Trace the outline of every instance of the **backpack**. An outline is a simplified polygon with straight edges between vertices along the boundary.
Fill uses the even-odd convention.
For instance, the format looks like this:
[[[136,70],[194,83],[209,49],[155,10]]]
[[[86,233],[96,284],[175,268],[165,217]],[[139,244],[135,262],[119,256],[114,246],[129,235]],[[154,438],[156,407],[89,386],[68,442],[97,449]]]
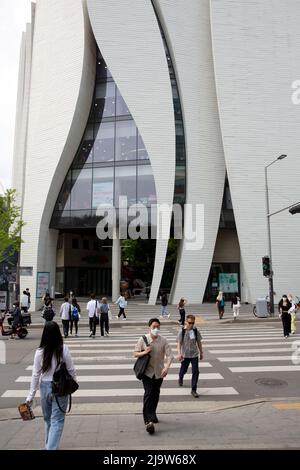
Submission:
[[[56,400],[57,404],[59,408],[62,412],[66,413],[66,411],[62,409],[60,405],[57,397],[70,396],[69,401],[69,408],[68,412],[70,411],[72,402],[71,398],[71,394],[75,392],[79,387],[78,383],[75,381],[68,371],[65,362],[60,362],[57,366],[53,375],[52,384],[52,392]]]
[[[73,307],[71,315],[72,315],[72,320],[78,320],[79,318],[79,312],[77,307]]]
[[[219,304],[222,309],[225,305],[225,302],[223,298],[219,301]]]
[[[196,327],[195,327],[191,330],[194,331],[196,341],[197,341],[198,333],[198,331]],[[186,331],[186,330],[184,327],[182,330],[182,342],[183,342]]]
[[[52,321],[55,315],[55,314],[52,307],[50,306],[45,306],[44,309],[42,317],[46,320],[44,321]]]

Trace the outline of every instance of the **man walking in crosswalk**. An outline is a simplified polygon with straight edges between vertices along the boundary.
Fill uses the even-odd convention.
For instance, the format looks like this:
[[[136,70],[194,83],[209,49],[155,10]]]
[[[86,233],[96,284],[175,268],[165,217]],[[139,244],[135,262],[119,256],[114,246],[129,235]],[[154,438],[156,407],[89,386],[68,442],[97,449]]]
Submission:
[[[155,430],[154,424],[158,422],[156,411],[158,405],[160,393],[160,389],[164,378],[167,376],[169,368],[173,359],[173,354],[170,346],[167,340],[159,334],[160,326],[160,322],[158,318],[153,318],[148,321],[149,329],[149,333],[139,338],[139,339],[135,347],[134,356],[137,358],[150,353],[150,358],[142,379],[144,390],[144,399],[143,414],[146,430],[149,434],[153,434]],[[166,359],[166,365],[163,364]]]
[[[194,327],[195,321],[195,316],[190,313],[187,317],[184,328],[179,332],[177,340],[177,346],[178,360],[181,361],[181,367],[179,373],[179,378],[178,382],[179,386],[183,386],[183,378],[191,362],[192,366],[192,376],[191,393],[194,398],[199,398],[199,394],[197,392],[197,386],[199,375],[199,352],[201,361],[203,359],[202,338],[200,332]]]

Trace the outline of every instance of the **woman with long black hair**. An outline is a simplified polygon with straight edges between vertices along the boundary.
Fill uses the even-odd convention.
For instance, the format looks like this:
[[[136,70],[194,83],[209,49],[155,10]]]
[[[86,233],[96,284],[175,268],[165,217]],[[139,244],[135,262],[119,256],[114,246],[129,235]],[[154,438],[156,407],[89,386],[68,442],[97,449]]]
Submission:
[[[76,373],[71,355],[67,346],[63,344],[63,339],[58,325],[55,321],[50,321],[45,323],[39,348],[35,352],[30,392],[26,400],[27,404],[32,404],[33,399],[40,386],[41,406],[45,424],[45,450],[54,450],[58,449],[64,425],[65,417],[65,413],[68,403],[68,396],[64,397],[57,397],[58,403],[52,393],[52,385],[53,375],[58,364],[64,362],[69,373],[76,381]]]

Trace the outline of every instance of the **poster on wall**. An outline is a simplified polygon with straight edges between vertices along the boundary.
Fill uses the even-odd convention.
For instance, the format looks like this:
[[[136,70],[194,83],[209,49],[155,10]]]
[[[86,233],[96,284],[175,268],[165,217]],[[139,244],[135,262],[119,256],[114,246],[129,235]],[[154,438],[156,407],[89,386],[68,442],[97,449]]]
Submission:
[[[236,273],[219,273],[219,290],[224,292],[225,293],[237,293],[238,291],[238,274]]]
[[[6,310],[7,306],[7,291],[0,291],[0,310]]]
[[[37,284],[36,297],[39,298],[40,298],[45,294],[46,290],[50,291],[50,273],[48,272],[38,272],[37,275]]]

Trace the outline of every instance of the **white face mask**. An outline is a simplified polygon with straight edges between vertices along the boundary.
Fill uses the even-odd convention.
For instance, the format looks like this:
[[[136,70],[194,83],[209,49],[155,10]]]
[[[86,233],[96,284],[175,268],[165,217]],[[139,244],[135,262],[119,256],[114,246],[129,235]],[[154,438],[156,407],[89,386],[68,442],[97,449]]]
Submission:
[[[151,329],[151,334],[156,337],[157,336],[159,335],[159,329],[157,328],[153,328],[155,329]]]

